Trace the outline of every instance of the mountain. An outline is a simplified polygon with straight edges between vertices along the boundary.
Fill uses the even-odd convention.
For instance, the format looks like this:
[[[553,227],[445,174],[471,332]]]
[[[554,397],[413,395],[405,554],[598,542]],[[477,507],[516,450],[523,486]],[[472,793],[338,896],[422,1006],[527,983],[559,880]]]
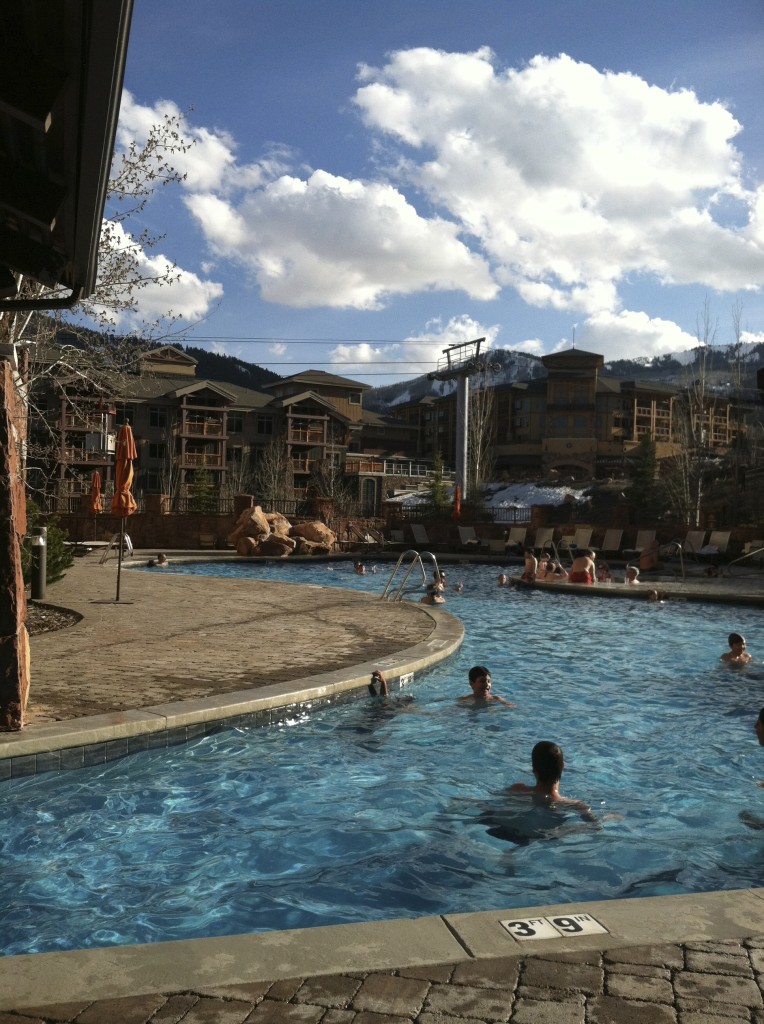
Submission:
[[[673,354],[606,361],[601,372],[603,376],[615,377],[626,380],[660,381],[681,386],[701,375],[701,365],[705,359],[705,376],[709,387],[723,391],[730,391],[734,388],[755,389],[757,368],[764,366],[764,343],[742,343],[724,346],[719,344]],[[455,383],[430,380],[426,374],[414,379],[372,389],[364,394],[364,407],[382,413],[399,404],[422,399],[428,395],[438,397],[450,393],[455,387]],[[489,378],[493,386],[546,376],[546,371],[539,357],[510,350],[497,349],[487,352],[491,362],[500,368]]]
[[[394,406],[406,402],[420,400],[429,394],[438,397],[451,393],[455,388],[455,382],[431,380],[426,374],[410,380],[372,389],[364,394],[364,407],[376,412],[382,413]],[[492,387],[521,380],[545,377],[546,371],[538,357],[510,350],[496,349],[487,353],[490,364],[496,368],[489,378]]]
[[[180,347],[197,361],[196,378],[213,380],[259,390],[265,385],[282,379],[280,375],[234,356],[218,354],[195,346],[185,345]]]

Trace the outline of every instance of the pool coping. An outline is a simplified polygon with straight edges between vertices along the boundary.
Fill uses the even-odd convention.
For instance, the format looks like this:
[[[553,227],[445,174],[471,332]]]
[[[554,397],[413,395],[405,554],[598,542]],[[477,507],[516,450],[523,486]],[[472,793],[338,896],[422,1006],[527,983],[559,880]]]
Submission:
[[[240,726],[267,726],[323,706],[366,697],[372,671],[382,669],[392,691],[410,686],[417,674],[430,669],[457,651],[464,639],[463,622],[446,611],[416,605],[433,620],[434,628],[428,639],[393,654],[339,670],[333,670],[279,683],[184,701],[178,701],[28,727],[18,732],[0,733],[0,781],[45,771],[83,767],[107,762],[146,749],[178,744],[219,729]]]
[[[216,992],[224,986],[354,972],[382,972],[422,966],[533,955],[552,957],[562,954],[697,942],[740,940],[764,933],[764,889],[749,889],[529,907],[268,932],[199,939],[0,957],[0,1011],[155,993]],[[603,932],[519,941],[500,922],[536,922],[540,919],[587,915],[607,930]]]

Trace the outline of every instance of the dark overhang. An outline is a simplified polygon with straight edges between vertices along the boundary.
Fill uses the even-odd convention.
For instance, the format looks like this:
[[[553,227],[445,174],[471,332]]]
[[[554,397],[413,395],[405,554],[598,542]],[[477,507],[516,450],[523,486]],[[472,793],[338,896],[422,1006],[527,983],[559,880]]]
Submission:
[[[0,6],[0,311],[68,306],[93,292],[96,280],[98,245],[120,103],[133,0],[5,0]],[[16,281],[10,271],[69,294],[31,300],[14,298]]]

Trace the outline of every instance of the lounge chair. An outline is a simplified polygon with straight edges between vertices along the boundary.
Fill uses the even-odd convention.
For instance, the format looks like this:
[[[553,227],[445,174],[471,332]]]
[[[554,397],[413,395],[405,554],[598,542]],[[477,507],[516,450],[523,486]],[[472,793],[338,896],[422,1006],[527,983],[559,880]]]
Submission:
[[[479,538],[476,533],[474,527],[470,526],[458,526],[458,531],[461,545],[465,547],[475,547],[484,545],[484,541]]]
[[[642,550],[652,543],[656,537],[656,530],[640,530],[637,534],[636,541],[634,547],[630,549],[623,549],[622,554],[628,560],[633,558],[641,554]]]
[[[698,558],[716,565],[727,552],[731,535],[731,531],[712,531],[706,545],[701,548],[698,553]]]
[[[621,543],[623,535],[623,529],[610,528],[605,531],[602,543],[599,547],[594,549],[598,554],[607,555],[617,555],[620,551]]]
[[[505,546],[507,550],[516,549],[517,553],[521,553],[526,543],[527,528],[523,527],[511,527],[509,533]]]
[[[680,542],[683,554],[690,557],[697,559],[698,554],[704,546],[706,535],[706,530],[701,531],[689,531],[684,540]]]
[[[412,524],[410,526],[414,540],[415,545],[420,546],[428,547],[430,544],[426,529],[423,524]]]
[[[396,530],[390,529],[390,538],[388,544],[391,546],[398,546],[402,547],[406,545],[404,530]]]
[[[546,550],[550,549],[553,543],[554,533],[554,527],[546,527],[537,529],[534,541],[534,550]]]
[[[561,538],[557,546],[559,551],[564,551],[568,554],[574,557],[578,551],[589,548],[591,543],[591,537],[593,532],[592,528],[584,527],[586,528],[578,528],[572,536],[568,535]]]
[[[487,545],[489,553],[494,554],[504,554],[506,549],[505,541],[502,539],[489,539],[483,543]]]

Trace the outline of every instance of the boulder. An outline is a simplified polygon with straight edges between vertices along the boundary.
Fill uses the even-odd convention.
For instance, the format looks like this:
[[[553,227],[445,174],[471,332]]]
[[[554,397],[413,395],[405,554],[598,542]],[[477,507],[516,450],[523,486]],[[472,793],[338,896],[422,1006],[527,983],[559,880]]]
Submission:
[[[254,538],[246,536],[241,536],[237,542],[236,547],[237,554],[241,556],[252,556],[259,553],[259,543]]]
[[[307,540],[299,536],[296,540],[296,546],[294,552],[295,555],[308,556],[316,554],[328,553],[322,546]]]
[[[260,543],[258,553],[263,555],[267,555],[279,557],[285,557],[289,555],[294,551],[297,544],[297,540],[274,533],[268,538]]]
[[[293,525],[290,531],[290,536],[306,540],[323,548],[327,553],[331,551],[336,541],[336,534],[323,523],[315,521]]]
[[[265,513],[265,517],[269,524],[272,533],[284,537],[288,537],[291,527],[290,522],[281,514],[274,512]]]
[[[249,537],[259,540],[267,538],[271,532],[270,525],[260,505],[253,508],[245,509],[238,518],[233,530],[228,536],[228,544],[237,545],[240,537]]]

